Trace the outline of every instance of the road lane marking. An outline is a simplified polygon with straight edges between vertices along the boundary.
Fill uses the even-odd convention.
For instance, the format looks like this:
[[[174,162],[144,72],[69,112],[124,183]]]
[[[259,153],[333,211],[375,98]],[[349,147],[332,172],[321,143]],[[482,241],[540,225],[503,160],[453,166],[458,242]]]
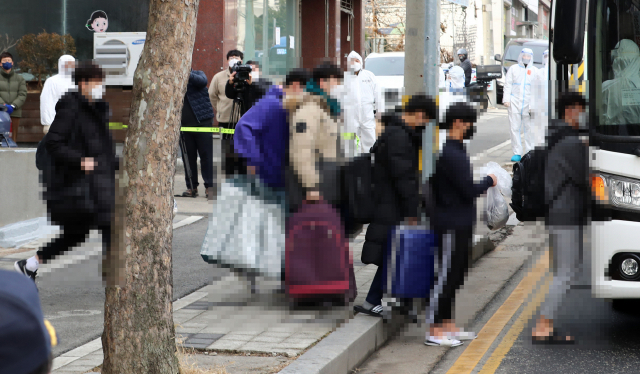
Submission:
[[[457,374],[472,373],[475,368],[513,316],[520,308],[528,296],[532,294],[536,287],[544,277],[549,266],[549,251],[547,250],[542,255],[532,270],[525,276],[503,304],[498,309],[485,325],[479,333],[477,338],[470,343],[462,354],[448,371],[447,374]]]
[[[504,337],[499,345],[494,351],[485,364],[479,374],[493,374],[498,368],[507,354],[510,350],[520,334],[524,329],[527,323],[534,315],[538,307],[544,300],[552,280],[552,276],[548,275],[545,279],[544,285],[539,290],[532,301],[527,306]]]

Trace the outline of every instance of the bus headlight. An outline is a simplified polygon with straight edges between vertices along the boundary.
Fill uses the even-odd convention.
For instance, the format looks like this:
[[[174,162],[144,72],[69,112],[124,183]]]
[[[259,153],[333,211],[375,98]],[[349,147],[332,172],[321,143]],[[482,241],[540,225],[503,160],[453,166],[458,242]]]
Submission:
[[[609,186],[609,196],[610,200],[613,205],[621,208],[640,209],[640,181],[612,176],[606,176],[598,175],[598,178],[602,178],[605,188]],[[599,197],[595,192],[596,188],[593,187],[594,181],[592,176],[592,190],[594,190],[595,197]]]

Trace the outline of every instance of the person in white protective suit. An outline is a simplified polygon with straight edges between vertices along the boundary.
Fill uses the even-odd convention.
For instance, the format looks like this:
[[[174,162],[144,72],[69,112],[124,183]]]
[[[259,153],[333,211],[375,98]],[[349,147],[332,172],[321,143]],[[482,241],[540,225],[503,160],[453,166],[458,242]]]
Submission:
[[[465,86],[465,74],[463,69],[459,66],[454,66],[449,69],[449,80],[447,83],[447,92],[462,92]]]
[[[511,66],[508,71],[506,77],[503,96],[503,104],[508,107],[508,113],[510,125],[512,150],[514,155],[510,161],[518,162],[524,154],[533,149],[534,145],[534,135],[531,130],[530,106],[531,86],[532,81],[537,69],[533,65],[533,51],[529,48],[523,48],[518,58],[518,64]],[[524,131],[525,145],[524,151],[521,139],[521,131]]]
[[[354,155],[369,152],[376,140],[376,117],[380,118],[383,108],[383,101],[381,97],[381,89],[377,83],[375,75],[370,71],[363,69],[363,59],[357,52],[353,51],[348,55],[347,62],[348,70],[344,78],[345,127],[348,133],[355,133],[359,142],[357,148],[353,153],[349,148],[346,155]]]
[[[603,93],[602,98],[603,108],[601,120],[603,124],[609,125],[618,124],[634,124],[640,122],[640,51],[636,43],[631,40],[625,39],[621,39],[611,53],[614,79],[603,82],[602,89]]]
[[[446,79],[444,71],[441,66],[440,68],[439,66],[439,89],[446,89]]]
[[[549,50],[546,50],[543,54],[543,68],[537,70],[534,75],[530,106],[530,111],[533,123],[532,128],[534,147],[543,145],[545,142],[546,131],[548,126],[548,95],[549,73],[548,63],[549,61]]]
[[[40,105],[41,123],[43,126],[43,132],[47,133],[55,117],[56,112],[55,107],[59,99],[67,92],[71,89],[75,89],[76,87],[72,79],[72,74],[75,67],[75,58],[69,55],[64,55],[59,58],[58,65],[58,74],[50,77],[46,80],[41,93],[40,100]]]

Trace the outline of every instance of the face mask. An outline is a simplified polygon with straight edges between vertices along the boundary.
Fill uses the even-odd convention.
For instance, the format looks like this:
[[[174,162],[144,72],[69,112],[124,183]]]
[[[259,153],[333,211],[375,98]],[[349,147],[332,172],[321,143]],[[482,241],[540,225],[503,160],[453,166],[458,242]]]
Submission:
[[[102,98],[104,91],[104,86],[102,85],[98,85],[93,88],[91,92],[91,95],[94,100],[99,100]]]
[[[524,65],[528,65],[531,61],[531,59],[529,58],[523,58],[522,60]]]
[[[252,80],[256,80],[259,79],[259,72],[255,72],[255,71],[250,73]]]
[[[460,55],[462,56],[459,56],[459,60],[462,62],[464,62],[465,58],[466,59],[464,55]]]
[[[358,62],[351,64],[349,67],[352,72],[359,72],[362,68],[362,64]]]
[[[588,130],[588,117],[586,112],[583,112],[579,114],[578,122],[580,131],[581,130]]]
[[[476,132],[477,129],[476,128],[475,124],[467,128],[467,129],[463,135],[463,140],[470,140]]]
[[[6,63],[2,63],[2,66],[4,70],[9,70],[11,69],[13,64],[10,62],[4,62]]]
[[[233,59],[229,60],[229,68],[233,68],[239,61],[238,59]]]

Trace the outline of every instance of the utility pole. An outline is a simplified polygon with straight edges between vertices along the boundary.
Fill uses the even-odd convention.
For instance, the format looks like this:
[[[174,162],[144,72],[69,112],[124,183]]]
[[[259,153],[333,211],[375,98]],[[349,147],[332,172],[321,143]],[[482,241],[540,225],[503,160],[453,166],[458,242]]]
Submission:
[[[435,99],[438,95],[439,75],[438,65],[439,61],[440,9],[440,0],[406,0],[406,20],[405,77],[404,81],[405,95],[413,95],[420,92],[425,93]],[[422,177],[423,181],[429,178],[433,171],[434,149],[434,134],[436,134],[435,121],[431,122],[423,134],[422,157]]]

